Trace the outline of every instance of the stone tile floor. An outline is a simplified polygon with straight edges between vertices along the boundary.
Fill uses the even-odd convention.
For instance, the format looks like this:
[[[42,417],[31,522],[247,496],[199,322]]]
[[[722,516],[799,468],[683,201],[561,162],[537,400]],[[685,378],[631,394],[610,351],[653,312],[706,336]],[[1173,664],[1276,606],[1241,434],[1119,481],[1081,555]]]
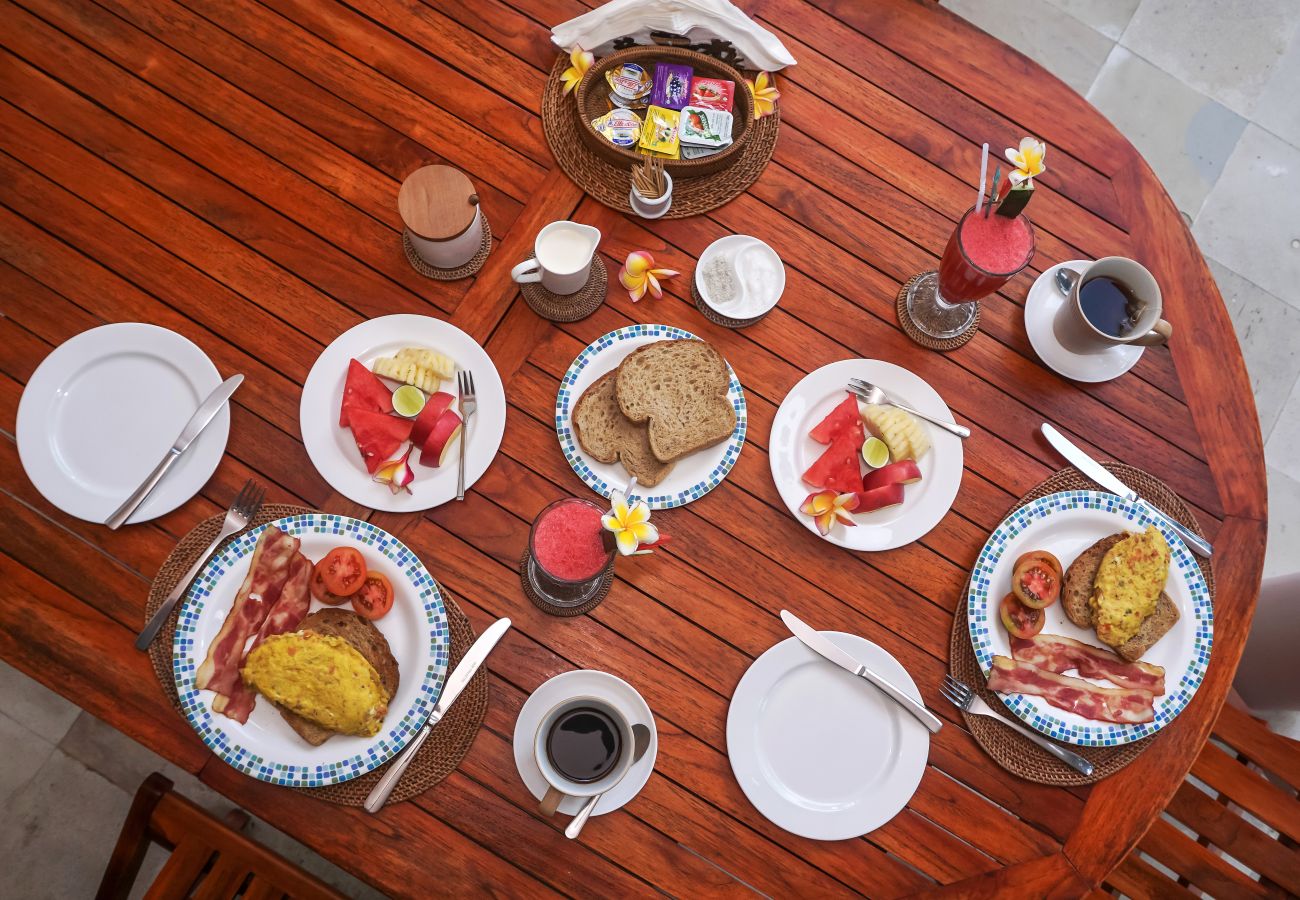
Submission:
[[[1300,1],[1290,0],[943,0],[944,5],[1030,55],[1090,99],[1145,155],[1193,226],[1233,317],[1253,381],[1269,467],[1270,531],[1265,573],[1269,576],[1300,569],[1300,398],[1300,102]],[[191,777],[7,665],[0,663],[0,871],[5,873],[4,895],[28,898],[88,896],[93,892],[136,788],[150,771],[163,771],[183,794],[220,815],[231,804]],[[282,833],[255,819],[250,834],[352,896],[369,897],[377,893]],[[1286,733],[1300,734],[1300,718],[1294,714],[1274,720]],[[142,882],[161,865],[162,854],[155,850],[146,861]]]

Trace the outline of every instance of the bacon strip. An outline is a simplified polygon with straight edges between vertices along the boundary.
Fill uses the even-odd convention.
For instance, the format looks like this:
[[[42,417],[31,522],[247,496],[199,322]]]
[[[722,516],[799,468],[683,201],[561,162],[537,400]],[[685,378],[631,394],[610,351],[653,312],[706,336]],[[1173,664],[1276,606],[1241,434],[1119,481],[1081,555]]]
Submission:
[[[1027,639],[1011,637],[1012,654],[1015,659],[1054,673],[1063,674],[1072,669],[1085,678],[1105,679],[1120,687],[1147,691],[1155,695],[1163,695],[1165,670],[1161,667],[1143,662],[1128,662],[1111,652],[1095,646],[1063,636],[1047,634],[1039,634]]]
[[[998,655],[993,657],[988,686],[991,690],[1003,693],[1017,693],[1041,696],[1051,705],[1088,719],[1124,724],[1139,724],[1154,721],[1153,694],[1143,690],[1098,687],[1090,682],[1041,669],[1029,663]]]

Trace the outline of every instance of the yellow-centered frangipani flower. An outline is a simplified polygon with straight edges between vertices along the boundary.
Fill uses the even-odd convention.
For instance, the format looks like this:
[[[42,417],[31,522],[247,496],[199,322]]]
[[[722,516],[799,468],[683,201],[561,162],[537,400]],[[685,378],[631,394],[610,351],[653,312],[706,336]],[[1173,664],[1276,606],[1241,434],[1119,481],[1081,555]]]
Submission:
[[[760,72],[752,83],[746,79],[745,83],[752,97],[754,110],[754,119],[758,119],[771,114],[775,111],[777,101],[780,97],[780,93],[776,87],[775,76],[766,72]]]
[[[1045,171],[1045,162],[1046,144],[1031,137],[1025,137],[1020,142],[1018,149],[1009,148],[1005,149],[1005,156],[1015,168],[1009,173],[1008,177],[1013,187],[1027,181],[1032,182],[1032,178]]]
[[[856,523],[849,513],[857,507],[858,499],[855,493],[837,493],[831,489],[809,494],[800,508],[801,512],[812,517],[821,535],[828,535],[837,522],[848,527],[856,527]]]
[[[673,277],[679,274],[676,270],[654,268],[654,257],[647,251],[633,251],[628,255],[619,275],[620,284],[628,291],[633,302],[637,302],[648,293],[656,299],[662,298],[661,280]]]
[[[592,53],[575,46],[570,53],[571,66],[561,74],[561,78],[564,85],[564,93],[569,93],[579,84],[594,61],[594,57]]]
[[[659,539],[659,533],[656,527],[649,522],[651,512],[647,503],[639,499],[629,505],[624,492],[615,489],[611,494],[611,511],[602,517],[602,524],[604,528],[614,534],[616,545],[620,553],[625,556],[634,554],[640,546],[655,544]]]

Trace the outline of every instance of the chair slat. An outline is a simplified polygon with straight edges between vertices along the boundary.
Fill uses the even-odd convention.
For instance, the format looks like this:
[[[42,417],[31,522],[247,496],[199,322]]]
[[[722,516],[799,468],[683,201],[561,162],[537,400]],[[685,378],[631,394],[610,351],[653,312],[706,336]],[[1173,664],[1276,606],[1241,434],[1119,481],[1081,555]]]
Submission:
[[[243,896],[242,900],[280,900],[284,895],[284,890],[267,877],[255,873]]]
[[[1211,850],[1184,834],[1164,818],[1156,820],[1138,845],[1141,849],[1213,897],[1269,897],[1277,894],[1245,874]]]
[[[1282,790],[1212,743],[1207,742],[1192,767],[1191,774],[1200,779],[1258,817],[1294,840],[1300,841],[1300,801],[1283,794]]]
[[[1139,851],[1135,850],[1107,876],[1106,883],[1134,900],[1195,900],[1196,895],[1172,880],[1138,855]]]
[[[200,873],[214,853],[212,846],[196,839],[178,843],[158,874],[144,895],[145,900],[172,900],[189,895]]]
[[[1300,897],[1300,851],[1285,845],[1245,820],[1240,813],[1217,801],[1186,781],[1176,793],[1167,809],[1170,815],[1235,858],[1294,894]]]
[[[249,867],[234,853],[222,853],[217,859],[212,869],[205,877],[193,895],[194,900],[230,900],[249,875]]]
[[[1254,762],[1287,782],[1293,789],[1300,788],[1300,743],[1275,733],[1244,711],[1225,703],[1213,730],[1216,735]]]

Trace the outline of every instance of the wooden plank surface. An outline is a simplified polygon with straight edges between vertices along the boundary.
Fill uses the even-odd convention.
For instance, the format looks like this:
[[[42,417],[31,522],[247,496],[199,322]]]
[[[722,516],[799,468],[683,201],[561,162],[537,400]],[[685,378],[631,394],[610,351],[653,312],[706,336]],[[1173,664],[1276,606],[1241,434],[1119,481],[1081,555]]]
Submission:
[[[596,5],[596,0],[0,0],[0,485],[0,575],[22,595],[1,611],[0,655],[351,871],[394,895],[490,892],[505,896],[715,895],[1081,896],[1096,888],[1146,833],[1195,761],[1224,698],[1248,629],[1260,575],[1266,509],[1260,436],[1230,322],[1194,243],[1150,169],[1107,122],[1055,78],[935,5],[899,0],[751,0],[741,5],[788,44],[801,64],[781,75],[782,133],[773,160],[748,193],[703,217],[646,223],[600,206],[562,175],[541,134],[541,93],[555,56],[547,29]],[[418,551],[480,629],[502,614],[516,624],[492,659],[491,703],[484,728],[460,769],[434,790],[373,817],[250,780],[213,758],[163,698],[145,658],[130,648],[152,577],[180,536],[224,506],[249,476],[269,484],[269,499],[369,517]],[[1013,502],[1061,465],[1036,428],[1049,420],[1091,452],[1153,470],[1177,490],[1220,546],[1214,658],[1194,703],[1133,766],[1091,789],[1060,790],[1017,780],[988,760],[939,693],[953,612],[974,557]],[[609,599],[588,617],[560,621],[539,613],[521,595],[515,568],[533,516],[556,496],[582,493],[553,436],[553,404],[560,377],[583,346],[615,327],[656,321],[684,326],[715,343],[746,387],[751,426],[746,448],[726,481],[703,500],[659,516],[677,541],[648,561],[621,568]],[[944,719],[918,792],[902,814],[862,839],[822,844],[787,834],[756,813],[732,777],[724,742],[727,702],[748,665],[785,634],[776,614],[790,596],[823,626],[862,634],[897,656]],[[243,372],[226,457],[196,498],[160,520],[115,532],[69,517],[46,502],[22,475],[13,424],[22,387],[49,351],[80,331],[114,321],[152,321],[193,339],[224,373]],[[370,514],[338,496],[311,467],[298,432],[298,395],[311,364],[336,335],[363,320],[397,311],[445,317],[484,343],[507,385],[507,429],[499,456],[465,501],[413,516]],[[852,356],[890,359],[926,378],[972,428],[961,493],[938,527],[911,546],[875,554],[846,554],[791,520],[772,483],[767,456],[771,420],[785,393],[810,370]],[[539,814],[512,767],[512,724],[527,695],[551,676],[577,667],[612,671],[637,686],[656,713],[661,748],[653,777],[632,804],[594,823],[575,845]],[[947,235],[974,195],[980,142],[1011,144],[1029,132],[1053,147],[1036,205],[1037,254],[1029,270],[983,303],[981,334],[951,355],[920,350],[897,329],[892,300],[902,280],[935,264]],[[1031,279],[1058,261],[1133,254],[1161,280],[1171,321],[1197,321],[1115,383],[1077,385],[1042,367],[1025,337],[1022,311]],[[788,265],[782,305],[758,325],[737,333],[706,322],[693,307],[686,278],[667,282],[664,299],[630,303],[612,276],[633,248],[687,274],[710,241],[741,231],[775,244]],[[494,251],[476,279],[441,283],[416,275],[401,252],[395,191],[406,173],[434,161],[461,167],[473,180],[494,233]],[[611,285],[607,305],[580,323],[553,325],[530,312],[508,275],[544,224],[566,217],[598,226]],[[1040,84],[1045,98],[1031,105],[1008,102],[1004,73]],[[1146,839],[1171,859],[1195,854],[1171,832]],[[1140,887],[1144,873],[1133,868],[1112,883]],[[1227,888],[1237,876],[1218,868],[1205,876]],[[1202,775],[1217,778],[1216,757],[1201,754]],[[722,509],[746,526],[719,528]]]

